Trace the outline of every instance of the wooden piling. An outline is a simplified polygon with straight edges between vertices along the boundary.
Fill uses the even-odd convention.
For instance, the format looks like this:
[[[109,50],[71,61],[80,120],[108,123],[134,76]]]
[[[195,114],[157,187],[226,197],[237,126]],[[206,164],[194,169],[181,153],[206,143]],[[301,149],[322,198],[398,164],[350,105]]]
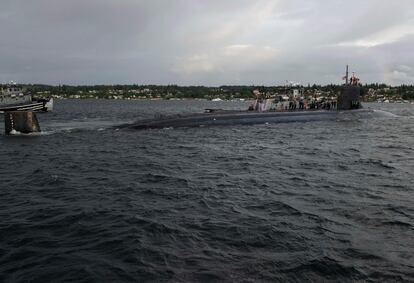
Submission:
[[[28,111],[11,111],[4,113],[5,127],[5,134],[8,135],[12,134],[16,132],[27,134],[27,133],[40,132],[40,127],[36,116],[34,112]]]

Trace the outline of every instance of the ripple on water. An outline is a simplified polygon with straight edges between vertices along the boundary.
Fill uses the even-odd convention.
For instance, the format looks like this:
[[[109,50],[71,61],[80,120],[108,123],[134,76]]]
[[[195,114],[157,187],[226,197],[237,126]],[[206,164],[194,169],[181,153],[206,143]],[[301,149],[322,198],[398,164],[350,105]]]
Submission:
[[[407,116],[386,120],[302,123],[269,125],[142,131],[115,130],[112,126],[163,112],[174,113],[211,108],[210,102],[202,101],[163,102],[133,101],[57,101],[60,110],[51,115],[40,115],[41,122],[50,134],[28,138],[0,136],[1,179],[0,234],[0,282],[28,281],[41,282],[65,281],[164,282],[233,281],[237,282],[312,281],[414,281],[413,264],[414,244],[413,176],[414,161],[413,110],[408,107],[395,110]],[[86,119],[77,120],[79,114]]]

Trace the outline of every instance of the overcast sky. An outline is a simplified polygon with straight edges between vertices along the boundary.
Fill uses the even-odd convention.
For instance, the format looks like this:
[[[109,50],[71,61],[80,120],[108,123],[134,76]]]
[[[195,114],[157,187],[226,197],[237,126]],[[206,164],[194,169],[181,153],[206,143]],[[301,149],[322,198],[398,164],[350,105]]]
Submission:
[[[382,82],[395,85],[403,83],[414,84],[414,0],[373,0],[186,0],[0,0],[0,82],[14,80],[23,83],[74,84],[111,84],[115,83],[205,85],[215,86],[240,84],[271,85],[283,84],[287,80],[302,83],[340,83],[346,64],[361,78],[361,82]]]

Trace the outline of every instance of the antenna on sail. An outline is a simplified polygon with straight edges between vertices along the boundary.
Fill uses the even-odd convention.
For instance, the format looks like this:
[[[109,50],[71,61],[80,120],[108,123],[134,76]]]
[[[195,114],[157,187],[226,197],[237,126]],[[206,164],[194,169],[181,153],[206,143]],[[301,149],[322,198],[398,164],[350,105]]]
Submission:
[[[346,65],[346,85],[348,85],[349,75],[348,69],[348,65]]]
[[[345,80],[346,81],[345,85],[348,85],[349,79],[348,65],[346,65],[346,74],[343,78],[342,76],[342,80]]]

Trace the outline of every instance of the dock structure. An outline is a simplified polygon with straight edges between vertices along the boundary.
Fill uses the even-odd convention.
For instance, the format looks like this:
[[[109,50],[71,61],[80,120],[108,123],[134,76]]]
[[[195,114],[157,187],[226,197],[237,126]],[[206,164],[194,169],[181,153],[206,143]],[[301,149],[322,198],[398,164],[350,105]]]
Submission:
[[[41,131],[39,123],[35,113],[30,111],[10,111],[4,113],[5,129],[5,134],[10,135],[16,133],[21,133],[25,134],[39,132]]]

